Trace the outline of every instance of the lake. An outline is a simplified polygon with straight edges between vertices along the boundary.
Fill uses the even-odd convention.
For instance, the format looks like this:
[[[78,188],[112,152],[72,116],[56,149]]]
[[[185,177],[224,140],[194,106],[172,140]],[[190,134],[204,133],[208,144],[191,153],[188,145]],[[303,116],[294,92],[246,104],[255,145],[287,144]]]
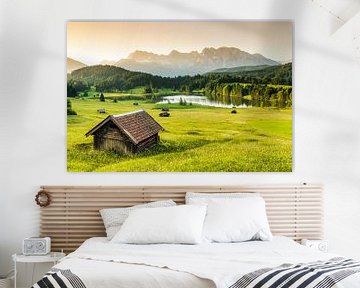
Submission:
[[[195,104],[213,107],[226,108],[243,108],[252,107],[251,102],[252,101],[241,101],[242,103],[241,104],[237,103],[223,103],[219,101],[212,100],[205,96],[189,95],[178,95],[174,96],[164,96],[161,101],[157,102],[157,104],[164,104],[168,103],[175,104],[179,103],[182,101],[186,101],[187,104],[191,104],[189,103]]]

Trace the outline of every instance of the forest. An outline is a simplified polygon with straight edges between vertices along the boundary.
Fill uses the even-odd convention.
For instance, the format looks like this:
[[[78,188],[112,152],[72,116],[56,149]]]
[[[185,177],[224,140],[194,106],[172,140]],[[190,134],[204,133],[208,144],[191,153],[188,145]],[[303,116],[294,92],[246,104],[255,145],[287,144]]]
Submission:
[[[215,81],[208,83],[205,87],[205,93],[210,99],[229,104],[232,103],[237,106],[251,100],[251,106],[260,107],[266,106],[267,107],[273,106],[281,108],[290,107],[292,106],[292,86],[278,85],[254,84],[228,83],[219,83]]]
[[[277,85],[291,85],[292,81],[292,63],[282,65],[265,67],[260,65],[258,70],[233,72],[220,72],[208,73],[203,75],[170,77],[164,77],[153,75],[146,73],[129,71],[119,67],[106,65],[99,65],[82,68],[74,71],[68,75],[68,80],[67,87],[68,97],[75,97],[78,92],[89,90],[91,86],[96,86],[97,91],[102,92],[114,92],[123,91],[142,86],[150,86],[153,88],[167,88],[180,91],[191,91],[205,89],[208,84],[213,83],[219,84],[228,83],[272,84]]]

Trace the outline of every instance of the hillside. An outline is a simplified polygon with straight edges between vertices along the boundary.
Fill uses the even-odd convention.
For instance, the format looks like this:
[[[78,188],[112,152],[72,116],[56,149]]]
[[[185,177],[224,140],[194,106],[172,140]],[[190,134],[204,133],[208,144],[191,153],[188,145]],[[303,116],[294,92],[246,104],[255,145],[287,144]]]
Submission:
[[[292,85],[292,63],[283,65],[267,66],[261,69],[258,65],[255,71],[248,68],[242,71],[230,73],[224,72],[212,73],[203,75],[187,76],[181,76],[172,78],[153,75],[146,73],[130,71],[116,66],[104,65],[89,66],[73,71],[68,78],[68,83],[72,82],[82,89],[85,87],[96,86],[97,91],[122,91],[137,87],[150,86],[154,88],[165,88],[190,91],[202,89],[210,82],[223,83],[236,83],[275,84]],[[245,71],[250,69],[252,71]]]
[[[257,66],[243,66],[228,68],[221,68],[213,70],[207,73],[207,74],[218,73],[233,73],[242,72],[260,70],[269,67],[269,65],[259,65]]]
[[[78,81],[82,81],[88,86],[96,86],[99,91],[108,91],[125,90],[136,87],[149,85],[151,82],[154,85],[158,85],[163,78],[159,76],[154,76],[150,74],[139,72],[135,72],[124,69],[119,67],[108,65],[96,65],[82,68],[74,71],[69,75],[68,80]]]
[[[287,85],[292,85],[292,62],[287,64],[267,67],[263,69],[251,71],[240,71],[233,74],[242,79],[242,82],[248,82],[255,78],[260,80],[260,83],[282,84]]]
[[[67,73],[71,73],[73,71],[87,66],[87,65],[81,62],[68,57],[67,60]]]
[[[167,76],[173,77],[178,76],[202,74],[215,69],[236,67],[241,66],[255,66],[264,65],[271,66],[281,64],[271,59],[267,58],[260,54],[251,54],[234,47],[222,47],[218,48],[208,47],[210,48],[204,48],[201,52],[195,51],[187,52],[183,53],[173,49],[168,55],[157,54],[145,51],[140,51],[138,50],[132,53],[127,57],[116,62],[115,65],[132,71],[139,71],[149,73],[154,75]]]

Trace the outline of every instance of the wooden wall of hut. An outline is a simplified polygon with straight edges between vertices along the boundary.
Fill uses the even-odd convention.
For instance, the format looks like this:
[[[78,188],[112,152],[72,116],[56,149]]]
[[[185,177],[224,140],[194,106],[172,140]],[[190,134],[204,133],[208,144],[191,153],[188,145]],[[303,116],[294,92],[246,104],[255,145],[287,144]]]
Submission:
[[[125,135],[123,135],[119,129],[110,124],[111,125],[107,125],[94,134],[94,148],[98,150],[107,150],[125,154],[129,154],[134,152],[136,147],[127,139]]]
[[[136,152],[140,152],[155,145],[159,142],[159,135],[157,134],[141,142],[136,145]]]

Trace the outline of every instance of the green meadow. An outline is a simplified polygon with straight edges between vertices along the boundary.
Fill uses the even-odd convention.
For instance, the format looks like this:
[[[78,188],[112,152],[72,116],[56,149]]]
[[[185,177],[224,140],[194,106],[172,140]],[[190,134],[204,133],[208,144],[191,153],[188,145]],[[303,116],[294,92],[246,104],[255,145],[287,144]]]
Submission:
[[[77,115],[67,116],[67,166],[69,172],[215,172],[292,172],[292,108],[283,109],[273,108],[243,108],[237,109],[237,114],[230,114],[232,109],[190,105],[182,106],[178,104],[165,105],[170,108],[171,117],[167,118],[159,117],[162,105],[152,103],[148,101],[123,101],[113,102],[111,96],[121,97],[121,95],[106,95],[106,102],[100,102],[97,98],[91,99],[91,97],[77,99],[71,98],[72,109],[76,111]],[[102,120],[109,115],[129,112],[139,109],[143,109],[153,116],[165,129],[160,135],[160,144],[142,153],[131,155],[121,155],[114,152],[93,150],[92,137],[85,137],[85,133]],[[96,111],[101,108],[106,109],[106,114],[100,114]],[[140,104],[134,107],[133,102]]]

